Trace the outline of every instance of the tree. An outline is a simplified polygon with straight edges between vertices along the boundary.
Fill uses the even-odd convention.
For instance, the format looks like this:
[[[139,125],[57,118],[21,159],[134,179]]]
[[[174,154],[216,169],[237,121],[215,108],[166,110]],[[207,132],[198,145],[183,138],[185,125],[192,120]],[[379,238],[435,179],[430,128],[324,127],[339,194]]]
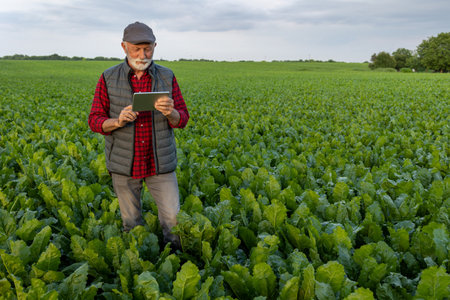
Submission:
[[[388,53],[383,51],[377,54],[373,54],[371,58],[372,63],[369,64],[369,68],[373,69],[380,68],[394,68],[396,65],[395,59]]]
[[[409,67],[407,68],[412,68],[412,66],[410,65],[408,65],[408,61],[412,56],[412,51],[404,48],[400,48],[398,49],[392,53],[392,55],[395,61],[395,67],[398,71],[399,69]]]
[[[418,46],[417,50],[421,63],[427,68],[433,70],[442,72],[446,72],[450,71],[450,32],[437,34],[437,37],[431,37],[427,40],[423,40],[423,42]]]

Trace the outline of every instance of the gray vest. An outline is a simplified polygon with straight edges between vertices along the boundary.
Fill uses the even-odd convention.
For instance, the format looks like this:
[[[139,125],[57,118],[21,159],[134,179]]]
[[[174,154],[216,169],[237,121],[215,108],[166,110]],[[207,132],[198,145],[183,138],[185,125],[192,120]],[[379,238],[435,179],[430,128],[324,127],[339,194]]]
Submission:
[[[135,126],[133,121],[123,127],[113,131],[111,135],[105,136],[105,148],[106,164],[107,168],[110,172],[124,175],[131,176],[134,157],[134,148]],[[173,129],[169,126],[167,118],[160,111],[152,111],[152,144],[157,174],[169,173],[176,169],[177,163],[176,147]],[[132,103],[132,99],[133,91],[131,85],[130,74],[132,71],[125,60],[125,62],[107,69],[103,74],[107,89],[110,102],[110,118],[118,118],[122,109]],[[173,72],[169,69],[159,65],[152,63],[148,70],[152,80],[151,91],[169,91],[172,98],[172,92]]]

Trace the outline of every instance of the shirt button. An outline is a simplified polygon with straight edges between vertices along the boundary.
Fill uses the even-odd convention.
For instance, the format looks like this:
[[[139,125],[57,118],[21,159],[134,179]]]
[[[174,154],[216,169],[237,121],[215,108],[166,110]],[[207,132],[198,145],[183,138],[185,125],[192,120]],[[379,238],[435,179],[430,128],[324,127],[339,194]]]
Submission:
[[[143,127],[143,124],[139,125],[142,127]]]
[[[143,144],[146,142],[142,141]]]

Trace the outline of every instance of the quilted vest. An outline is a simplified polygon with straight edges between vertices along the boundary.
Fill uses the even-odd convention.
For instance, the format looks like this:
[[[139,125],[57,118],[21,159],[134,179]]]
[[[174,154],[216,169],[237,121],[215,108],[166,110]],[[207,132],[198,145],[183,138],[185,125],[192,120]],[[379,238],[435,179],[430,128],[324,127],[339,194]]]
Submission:
[[[111,135],[105,136],[105,155],[107,168],[110,172],[128,176],[131,176],[134,156],[134,148],[135,126],[134,122],[129,122],[123,127],[112,131]],[[175,170],[177,165],[177,160],[175,139],[173,129],[169,126],[167,118],[160,111],[152,111],[152,144],[157,175],[171,172]],[[122,109],[127,106],[132,104],[132,100],[133,92],[131,84],[130,74],[132,71],[125,60],[125,62],[107,69],[103,74],[107,89],[110,102],[110,118],[118,118]],[[170,69],[163,67],[152,62],[148,70],[152,80],[152,91],[169,91],[169,96],[172,97],[172,85],[174,74]]]

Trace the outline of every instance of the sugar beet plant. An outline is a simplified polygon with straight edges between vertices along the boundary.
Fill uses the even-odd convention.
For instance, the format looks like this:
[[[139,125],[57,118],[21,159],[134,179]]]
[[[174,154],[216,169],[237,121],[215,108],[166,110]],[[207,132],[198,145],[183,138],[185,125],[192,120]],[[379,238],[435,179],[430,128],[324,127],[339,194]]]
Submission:
[[[358,72],[366,67],[357,64],[164,62],[175,70],[192,116],[188,128],[176,132],[179,164],[177,171],[182,205],[174,231],[180,236],[183,250],[173,253],[163,243],[155,205],[148,191],[143,192],[144,224],[127,233],[122,233],[119,209],[104,162],[103,138],[89,131],[87,117],[97,77],[110,63],[84,62],[2,62],[0,69],[0,296],[5,299],[362,299],[445,299],[450,293],[450,238],[449,116],[450,78],[447,74],[402,74]]]

